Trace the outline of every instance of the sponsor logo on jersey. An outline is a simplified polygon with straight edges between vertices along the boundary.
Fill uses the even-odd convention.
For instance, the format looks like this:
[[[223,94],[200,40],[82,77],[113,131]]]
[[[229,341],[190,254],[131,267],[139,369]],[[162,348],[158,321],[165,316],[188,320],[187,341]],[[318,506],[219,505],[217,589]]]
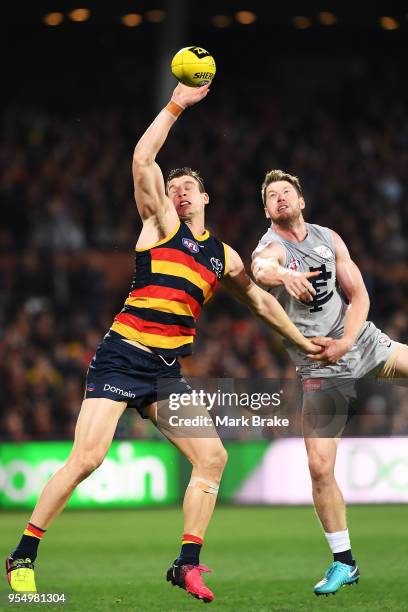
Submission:
[[[325,259],[330,259],[333,255],[333,253],[330,248],[324,245],[319,245],[313,249],[316,253]]]
[[[300,263],[299,259],[296,258],[292,256],[287,267],[291,270],[293,271],[297,271],[300,267]]]
[[[92,383],[91,383],[87,385],[86,390],[89,392],[94,392],[96,389],[96,385]]]
[[[182,244],[189,250],[194,253],[198,253],[199,252],[199,248],[197,243],[194,241],[188,238],[184,237],[183,239],[182,237]]]
[[[388,335],[382,333],[379,337],[378,342],[381,346],[385,346],[390,347],[391,345],[391,340]]]
[[[221,261],[217,258],[213,257],[212,256],[210,260],[214,271],[218,279],[220,279],[222,275],[223,271],[223,265]]]

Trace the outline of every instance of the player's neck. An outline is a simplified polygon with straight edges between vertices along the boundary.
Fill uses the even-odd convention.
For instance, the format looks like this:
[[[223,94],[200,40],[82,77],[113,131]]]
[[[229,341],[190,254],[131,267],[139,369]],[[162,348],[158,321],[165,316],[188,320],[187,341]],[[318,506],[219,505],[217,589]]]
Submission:
[[[275,223],[271,224],[275,232],[283,238],[295,242],[302,242],[306,239],[307,235],[307,227],[303,217],[301,217],[295,221],[285,225]]]
[[[202,216],[202,217],[190,219],[191,220],[185,220],[186,225],[187,225],[192,233],[195,237],[199,237],[203,235],[205,233],[206,229],[205,230],[204,216]]]

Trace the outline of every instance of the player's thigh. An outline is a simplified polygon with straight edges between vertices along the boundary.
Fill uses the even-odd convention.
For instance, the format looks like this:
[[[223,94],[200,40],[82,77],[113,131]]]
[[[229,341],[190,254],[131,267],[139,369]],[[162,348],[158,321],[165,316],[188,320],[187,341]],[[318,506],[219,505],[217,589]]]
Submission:
[[[341,437],[349,419],[350,415],[350,401],[354,394],[354,381],[330,381],[328,388],[313,392],[304,392],[302,410],[302,425],[303,435],[305,439],[321,438],[326,439],[332,438],[336,439]]]
[[[391,361],[392,378],[408,378],[408,345],[402,345],[397,348],[393,355],[391,357],[389,361]]]
[[[189,406],[185,406],[177,416],[177,423],[171,418],[177,415],[168,410],[168,403],[162,402],[152,404],[145,410],[145,415],[149,417],[163,435],[182,452],[195,467],[199,465],[210,468],[212,466],[219,468],[224,466],[227,460],[227,453],[223,445],[206,407],[202,404]],[[188,425],[178,424],[184,418],[198,418],[199,425]]]
[[[114,401],[107,398],[90,398],[83,401],[76,425],[73,449],[72,453],[85,453],[94,452],[101,455],[105,455],[111,443],[120,417],[126,408],[127,403]]]

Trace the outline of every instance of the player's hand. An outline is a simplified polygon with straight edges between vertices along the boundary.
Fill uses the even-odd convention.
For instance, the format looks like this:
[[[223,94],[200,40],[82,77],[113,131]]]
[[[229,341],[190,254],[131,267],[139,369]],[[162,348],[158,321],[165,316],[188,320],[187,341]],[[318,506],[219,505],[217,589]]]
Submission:
[[[305,338],[304,341],[303,345],[298,347],[303,351],[308,354],[308,356],[322,353],[322,345],[316,342],[315,344],[315,338]],[[320,337],[316,339],[320,341]]]
[[[183,108],[186,108],[195,104],[200,101],[208,94],[210,87],[210,83],[200,87],[190,87],[180,83],[179,82],[173,93],[171,100]]]
[[[287,292],[297,300],[308,303],[312,302],[316,293],[315,289],[308,279],[320,275],[320,271],[310,272],[304,273],[288,270],[283,279],[283,283]]]
[[[317,337],[312,339],[314,344],[320,346],[320,350],[318,353],[314,352],[309,353],[308,357],[313,360],[333,364],[337,363],[343,356],[351,350],[353,343],[349,340],[347,338],[335,339],[327,337]]]

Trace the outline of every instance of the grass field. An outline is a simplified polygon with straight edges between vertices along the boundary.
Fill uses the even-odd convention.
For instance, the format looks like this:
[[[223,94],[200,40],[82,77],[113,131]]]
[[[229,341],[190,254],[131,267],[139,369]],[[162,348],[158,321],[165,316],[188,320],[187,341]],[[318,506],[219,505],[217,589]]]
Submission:
[[[353,548],[362,573],[358,586],[343,588],[336,596],[317,598],[312,594],[312,586],[322,575],[331,558],[311,508],[218,508],[209,529],[201,560],[215,570],[207,581],[217,595],[210,608],[221,611],[288,612],[326,610],[395,612],[408,610],[408,509],[403,506],[358,506],[349,508],[349,521],[353,536]],[[182,525],[181,512],[176,509],[163,510],[65,512],[52,526],[41,545],[37,565],[37,586],[41,592],[66,592],[68,597],[68,604],[24,606],[39,610],[106,611],[185,611],[201,610],[204,604],[165,582],[164,575],[171,561],[177,556]],[[27,513],[0,513],[0,541],[3,558],[12,549],[28,517]],[[8,585],[4,573],[0,579],[1,610],[10,610],[18,606],[7,604]]]

